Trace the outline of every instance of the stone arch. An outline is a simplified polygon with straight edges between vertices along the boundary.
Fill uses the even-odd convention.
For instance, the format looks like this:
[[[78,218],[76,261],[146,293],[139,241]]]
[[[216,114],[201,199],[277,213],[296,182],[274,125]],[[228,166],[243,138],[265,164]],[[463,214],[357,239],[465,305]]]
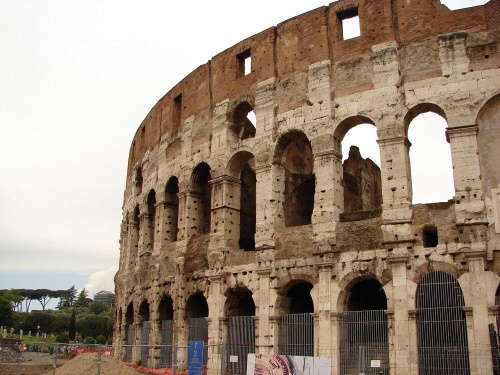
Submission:
[[[495,292],[495,305],[500,305],[500,283],[499,283],[497,288]]]
[[[253,104],[248,100],[242,100],[231,110],[229,118],[230,126],[230,131],[237,139],[242,140],[255,137],[256,131],[256,124],[253,124],[248,117],[249,113],[253,112],[254,108]]]
[[[151,189],[148,194],[146,199],[147,209],[147,222],[149,237],[149,246],[154,247],[156,227],[156,205],[157,201],[156,197],[156,193],[154,189]]]
[[[314,302],[311,293],[314,287],[314,284],[310,282],[310,278],[294,278],[277,290],[277,298],[275,305],[276,315],[304,313],[314,313]],[[299,304],[303,302],[302,306]]]
[[[151,320],[150,319],[150,305],[147,299],[144,299],[140,304],[137,313],[138,322],[140,323]]]
[[[478,127],[477,137],[479,157],[481,172],[481,180],[484,193],[491,198],[491,189],[500,187],[500,172],[498,166],[498,160],[500,160],[500,128],[498,125],[498,120],[500,117],[500,93],[497,93],[486,101],[481,107],[476,120]]]
[[[165,186],[164,216],[165,230],[165,235],[168,242],[173,242],[177,241],[178,229],[178,222],[179,200],[178,196],[179,190],[179,182],[177,176],[171,176],[167,182]]]
[[[186,304],[185,311],[187,319],[196,318],[209,317],[209,307],[207,301],[205,297],[202,292],[198,292],[193,294],[187,299]]]
[[[382,185],[380,165],[380,150],[377,141],[377,128],[374,121],[364,115],[357,115],[348,117],[339,122],[334,131],[333,142],[334,149],[340,158],[338,169],[341,173],[340,178],[342,182],[338,188],[340,204],[344,214],[368,210],[375,213],[374,209],[380,209],[382,202]],[[363,137],[352,138],[358,133],[362,133]],[[366,129],[366,125],[371,129]]]
[[[226,317],[233,316],[254,316],[256,311],[256,307],[255,302],[253,298],[253,293],[247,288],[243,286],[239,286],[234,288],[228,288],[225,294],[226,299],[224,307],[224,314]]]
[[[206,163],[201,161],[193,170],[191,177],[191,189],[193,190],[195,210],[192,212],[196,219],[195,223],[199,234],[200,233],[210,233],[211,211],[211,194],[212,190],[210,180],[211,182],[211,167]]]
[[[415,105],[407,111],[404,117],[404,134],[408,139],[408,148],[409,172],[412,196],[410,197],[414,203],[427,203],[450,200],[455,194],[453,170],[452,152],[447,135],[448,121],[445,111],[438,104],[426,102]],[[431,185],[436,186],[431,191],[427,188]],[[433,118],[429,113],[439,116]],[[419,115],[424,115],[428,117],[421,117],[417,120]]]
[[[251,163],[251,167],[254,168],[255,166],[254,154],[250,148],[243,148],[245,149],[240,149],[235,152],[231,154],[225,170],[227,175],[238,179],[245,165]]]
[[[349,299],[351,289],[357,284],[366,280],[375,280],[380,283],[384,291],[387,301],[387,306],[391,306],[391,294],[389,289],[391,280],[388,275],[383,275],[380,277],[373,273],[367,273],[356,271],[352,271],[347,274],[339,281],[338,286],[338,293],[333,300],[334,302],[336,299],[336,311],[341,312],[345,311],[345,307]]]
[[[174,311],[173,304],[173,300],[169,294],[164,294],[160,300],[159,304],[158,305],[158,319],[161,320],[173,320]]]
[[[404,134],[408,137],[408,130],[411,123],[416,117],[424,113],[431,112],[441,116],[444,120],[448,121],[447,115],[443,109],[438,105],[434,103],[428,102],[424,102],[426,103],[421,103],[409,108],[404,117]]]
[[[314,157],[311,143],[305,133],[300,131],[289,131],[281,136],[277,143],[274,154],[273,161],[276,171],[276,190],[281,196],[282,209],[285,226],[290,227],[311,224],[312,215],[314,207],[315,181],[314,168]]]
[[[134,323],[134,311],[133,302],[130,302],[127,306],[127,308],[125,314],[125,323],[126,325],[130,325]]]

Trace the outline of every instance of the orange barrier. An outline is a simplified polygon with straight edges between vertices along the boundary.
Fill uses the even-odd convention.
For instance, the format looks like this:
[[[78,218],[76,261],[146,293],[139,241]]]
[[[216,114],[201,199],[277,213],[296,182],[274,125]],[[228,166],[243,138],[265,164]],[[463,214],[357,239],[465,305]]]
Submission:
[[[130,367],[139,372],[147,374],[156,375],[173,375],[173,370],[169,369],[153,369],[142,366],[132,365],[134,364],[123,362],[126,366]],[[177,370],[177,374],[180,375],[188,375],[188,371],[184,370]],[[207,375],[207,368],[208,367],[204,366],[202,372],[203,375]]]

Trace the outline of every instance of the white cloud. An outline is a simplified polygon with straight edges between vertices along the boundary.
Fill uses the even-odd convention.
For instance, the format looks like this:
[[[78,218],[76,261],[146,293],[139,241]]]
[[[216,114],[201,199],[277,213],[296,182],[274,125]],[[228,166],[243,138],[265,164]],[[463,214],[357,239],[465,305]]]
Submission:
[[[89,280],[85,287],[89,297],[93,299],[94,294],[102,290],[110,291],[114,292],[114,276],[118,270],[118,266],[113,266],[103,271],[96,272],[89,276]]]

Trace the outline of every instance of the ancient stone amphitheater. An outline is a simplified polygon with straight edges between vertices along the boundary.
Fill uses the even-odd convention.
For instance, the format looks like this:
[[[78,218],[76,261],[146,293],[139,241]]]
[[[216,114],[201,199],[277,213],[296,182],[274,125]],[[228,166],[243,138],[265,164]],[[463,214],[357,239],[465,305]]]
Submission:
[[[187,367],[187,343],[192,340],[206,341],[204,362],[210,373],[245,374],[246,353],[330,357],[333,374],[498,374],[500,370],[498,345],[500,246],[500,54],[500,0],[492,0],[483,6],[451,11],[437,0],[342,0],[301,15],[256,34],[219,54],[184,78],[155,105],[138,129],[130,150],[121,232],[120,268],[116,276],[117,312],[115,331],[116,354],[124,360],[154,367]],[[446,138],[451,148],[455,194],[449,202],[413,205],[408,130],[414,117],[432,111],[447,120]],[[348,131],[361,123],[376,126],[381,168],[352,148],[346,161],[342,162],[341,142]],[[349,39],[343,35],[345,21],[359,19],[360,35]],[[141,348],[122,345],[150,345]],[[255,125],[248,114],[254,112]]]

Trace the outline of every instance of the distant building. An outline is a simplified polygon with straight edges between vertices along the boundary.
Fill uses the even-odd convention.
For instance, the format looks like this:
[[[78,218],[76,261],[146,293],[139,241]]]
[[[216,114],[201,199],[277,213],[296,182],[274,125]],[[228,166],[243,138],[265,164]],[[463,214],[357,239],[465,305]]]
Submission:
[[[101,291],[94,295],[94,302],[101,302],[103,303],[110,308],[115,306],[115,294],[111,292],[107,291]]]

